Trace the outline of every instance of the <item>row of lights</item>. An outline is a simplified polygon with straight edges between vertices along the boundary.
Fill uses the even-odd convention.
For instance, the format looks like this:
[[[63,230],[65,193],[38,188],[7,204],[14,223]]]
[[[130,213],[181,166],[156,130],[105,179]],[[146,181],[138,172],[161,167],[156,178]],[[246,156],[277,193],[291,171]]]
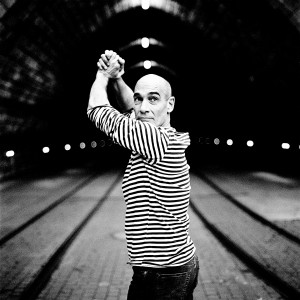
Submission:
[[[291,148],[291,145],[288,143],[282,143],[280,148],[287,150]],[[6,151],[6,157],[12,157],[16,154],[13,150],[10,150]],[[198,143],[204,143],[209,144],[210,139],[208,138],[200,138]],[[42,148],[42,152],[46,154],[50,152],[50,147],[46,146]],[[254,146],[254,142],[252,140],[248,140],[245,144],[249,147],[253,147]],[[212,142],[216,145],[219,145],[221,142],[219,138],[215,138]],[[229,147],[233,145],[233,141],[232,139],[228,139],[227,138],[226,143]],[[98,145],[96,141],[92,141],[90,144],[91,148],[96,148]],[[67,151],[71,150],[71,145],[69,144],[65,144],[64,147],[65,151]],[[87,147],[86,143],[82,142],[79,145],[80,149],[84,149]],[[104,139],[99,142],[100,147],[104,147],[106,143],[105,143]],[[299,146],[299,151],[300,149],[300,144]]]
[[[289,143],[285,143],[285,142],[281,144],[281,148],[286,150],[291,148],[291,145]],[[199,141],[200,143],[204,143],[209,144],[210,139],[208,138],[204,138],[204,142],[202,137],[201,139],[200,137]],[[248,140],[246,143],[247,146],[249,147],[253,147],[254,145],[254,141],[252,140]],[[233,141],[232,139],[228,139],[227,138],[226,143],[228,146],[232,146],[233,145]],[[213,142],[215,145],[219,145],[221,142],[219,138],[215,138],[213,141]],[[299,146],[299,151],[300,149],[300,144]]]
[[[144,36],[141,40],[141,46],[144,48],[148,48],[150,44],[150,42],[149,38],[145,37]],[[142,9],[147,10],[150,8],[150,0],[142,0],[141,3],[141,5]],[[150,69],[152,66],[151,61],[149,60],[145,60],[143,65],[145,69]]]
[[[252,147],[254,146],[254,142],[252,140],[248,140],[246,144],[248,147]],[[231,139],[227,139],[226,143],[228,146],[232,146],[233,144],[233,140]],[[215,138],[213,142],[214,142],[215,145],[219,145],[220,144],[220,140],[219,138]],[[201,142],[201,140],[198,141]]]
[[[150,46],[150,42],[149,38],[145,37],[144,36],[141,40],[141,46],[146,49],[147,48]],[[150,60],[145,60],[143,64],[145,69],[150,69],[152,66],[152,64]]]
[[[150,44],[150,39],[145,37],[141,39],[141,46],[144,48],[148,48]],[[141,3],[141,5],[142,9],[146,10],[150,8],[150,1],[148,0],[142,0]],[[146,69],[150,69],[152,65],[150,60],[145,60],[144,63],[144,68]],[[14,150],[10,150],[6,151],[6,157],[13,157],[15,154]],[[50,152],[50,148],[47,146],[46,146],[42,148],[42,152],[46,154]],[[63,148],[67,151],[71,150],[71,146],[70,144],[66,144]],[[86,144],[83,142],[81,142],[79,146],[81,150],[86,148]],[[95,148],[97,147],[97,143],[95,141],[91,142],[91,148]],[[103,140],[100,142],[100,146],[103,147],[105,146],[105,142]]]
[[[7,156],[5,157],[13,157],[15,154],[14,150],[8,150],[5,155]],[[45,154],[49,153],[50,152],[50,148],[47,146],[46,146],[42,148],[42,152]],[[82,142],[79,144],[79,148],[81,149],[85,149],[87,147],[86,143]],[[72,147],[71,146],[70,144],[65,144],[64,147],[65,151],[70,151]],[[96,141],[92,141],[90,144],[91,148],[96,148],[98,145]],[[104,140],[101,140],[99,144],[100,147],[104,147],[106,143],[105,142]],[[110,142],[109,145],[111,145]]]
[[[145,37],[144,36],[141,40],[141,46],[146,49],[147,48],[150,46],[150,42],[149,38]],[[150,8],[150,0],[141,0],[141,5],[142,9],[147,10]],[[149,69],[153,66],[152,65],[150,60],[145,60],[144,63],[144,67],[145,69]],[[282,143],[281,146],[282,149],[290,149],[290,144],[288,143]],[[254,146],[254,142],[252,140],[248,140],[245,144],[249,147],[253,147]],[[228,139],[226,142],[226,143],[228,146],[232,146],[233,145],[233,141],[232,139]],[[216,138],[214,140],[214,144],[217,145],[221,144],[220,143],[220,139]],[[300,150],[300,146],[299,144],[299,148]]]
[[[149,38],[145,37],[144,36],[141,40],[141,45],[143,48],[147,48],[150,46],[150,42]],[[147,10],[150,8],[150,0],[142,0],[141,3],[141,5],[142,9]],[[149,69],[153,66],[152,65],[150,60],[145,60],[144,63],[144,67],[145,69]],[[15,154],[16,153],[12,150],[8,150],[6,153],[6,157],[13,157]],[[46,146],[42,148],[42,152],[46,154],[50,152],[50,148]],[[63,148],[67,151],[71,150],[71,146],[70,144],[66,144]],[[95,148],[97,147],[97,143],[95,141],[91,142],[91,148]],[[86,144],[83,142],[81,142],[80,145],[80,149],[84,149],[86,148]],[[102,145],[101,146],[102,148],[105,144],[105,142],[104,141],[101,141]]]

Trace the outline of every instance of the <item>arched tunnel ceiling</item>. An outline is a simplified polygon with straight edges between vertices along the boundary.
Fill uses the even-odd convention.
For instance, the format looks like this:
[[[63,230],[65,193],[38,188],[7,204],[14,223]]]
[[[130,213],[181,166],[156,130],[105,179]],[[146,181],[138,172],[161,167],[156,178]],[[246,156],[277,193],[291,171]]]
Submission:
[[[138,65],[145,59],[155,61],[160,67],[149,69],[169,78],[173,84],[176,101],[176,108],[172,115],[174,127],[200,135],[218,134],[247,135],[273,135],[298,137],[297,93],[299,89],[300,69],[300,5],[298,1],[252,0],[241,1],[213,0],[167,1],[151,0],[149,10],[141,9],[141,1],[131,0],[116,1],[80,0],[5,0],[0,3],[1,27],[0,136],[3,141],[10,141],[24,136],[35,137],[46,136],[60,138],[82,136],[92,133],[94,129],[85,114],[89,91],[96,72],[96,61],[105,49],[115,49],[126,61],[125,80],[133,87],[136,79],[147,71]],[[145,50],[136,41],[145,36],[149,37],[158,42]]]

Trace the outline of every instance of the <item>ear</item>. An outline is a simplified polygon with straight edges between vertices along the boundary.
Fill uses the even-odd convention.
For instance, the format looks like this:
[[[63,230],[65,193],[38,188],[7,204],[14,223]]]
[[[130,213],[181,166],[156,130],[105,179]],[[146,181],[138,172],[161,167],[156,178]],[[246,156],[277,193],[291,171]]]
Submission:
[[[170,113],[173,111],[175,104],[175,98],[176,97],[172,96],[168,99],[167,110],[167,112]]]

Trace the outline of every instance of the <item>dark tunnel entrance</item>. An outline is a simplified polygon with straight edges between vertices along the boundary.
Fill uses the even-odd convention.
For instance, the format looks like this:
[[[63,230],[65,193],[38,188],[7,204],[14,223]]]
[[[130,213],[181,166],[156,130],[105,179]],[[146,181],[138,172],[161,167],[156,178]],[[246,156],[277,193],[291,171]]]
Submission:
[[[274,8],[269,2],[248,1],[242,5],[220,1],[204,1],[180,2],[163,1],[158,5],[145,10],[129,1],[115,1],[99,4],[92,2],[72,4],[66,1],[49,1],[42,5],[36,1],[27,1],[27,6],[18,2],[7,11],[2,20],[3,29],[2,78],[1,122],[2,159],[6,161],[5,152],[13,148],[21,153],[28,152],[30,156],[47,144],[59,148],[69,143],[79,145],[83,140],[87,144],[96,139],[104,139],[88,120],[85,113],[90,88],[96,72],[96,61],[105,49],[113,49],[125,58],[127,70],[124,77],[131,87],[143,73],[155,72],[167,77],[172,83],[176,100],[176,108],[172,116],[172,125],[180,131],[189,131],[196,149],[215,159],[216,152],[213,148],[215,137],[223,142],[217,151],[228,154],[226,140],[232,137],[244,156],[250,149],[242,148],[248,139],[256,140],[260,146],[252,153],[264,157],[284,141],[290,141],[294,148],[289,158],[292,164],[299,151],[299,140],[296,96],[300,76],[299,65],[300,35],[296,25],[279,9]],[[143,36],[157,41],[144,50],[138,42]],[[138,65],[148,58],[159,65],[148,70]],[[283,149],[274,150],[275,158]],[[235,150],[230,150],[232,157],[236,155]]]

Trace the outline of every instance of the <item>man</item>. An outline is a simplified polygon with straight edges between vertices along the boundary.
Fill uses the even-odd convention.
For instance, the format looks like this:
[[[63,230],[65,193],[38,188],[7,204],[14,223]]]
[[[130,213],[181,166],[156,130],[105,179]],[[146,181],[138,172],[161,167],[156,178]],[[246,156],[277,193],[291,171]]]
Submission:
[[[122,79],[125,61],[114,52],[106,50],[98,62],[98,69],[96,77],[91,89],[87,113],[90,120],[116,143],[132,151],[124,176],[122,185],[126,206],[125,229],[129,259],[129,263],[133,268],[133,276],[128,293],[128,300],[163,299],[193,299],[193,291],[196,286],[199,266],[195,251],[195,247],[188,233],[189,223],[188,209],[190,192],[189,167],[185,157],[185,149],[190,145],[189,133],[180,133],[170,126],[170,115],[174,108],[175,102],[169,82],[159,76],[151,74],[142,77],[136,84],[133,92]],[[122,114],[111,106],[106,91],[109,79],[112,84],[120,104],[126,113]]]

